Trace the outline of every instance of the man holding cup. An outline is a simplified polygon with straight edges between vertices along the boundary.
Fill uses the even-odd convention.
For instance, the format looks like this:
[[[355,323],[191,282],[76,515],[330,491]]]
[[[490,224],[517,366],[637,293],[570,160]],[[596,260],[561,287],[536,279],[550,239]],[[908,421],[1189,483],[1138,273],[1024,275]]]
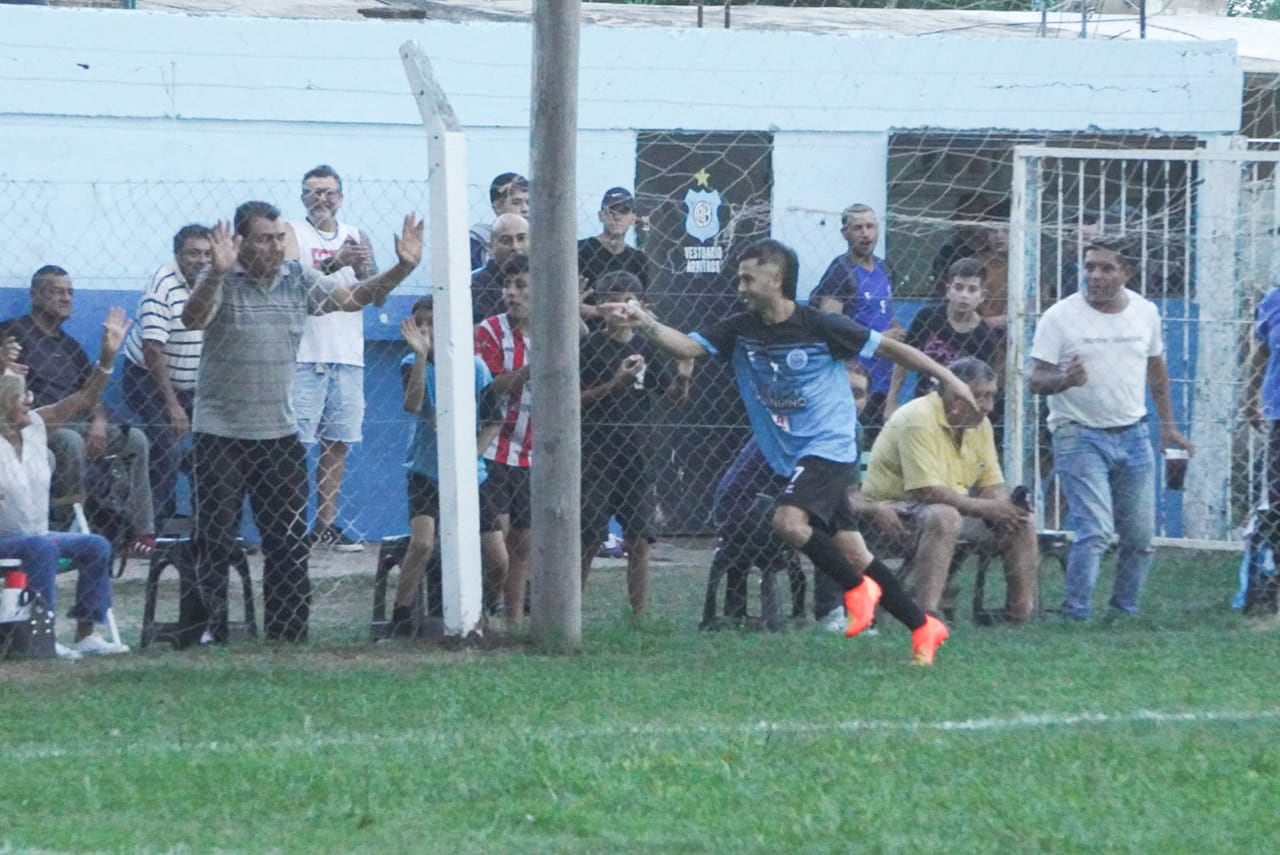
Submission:
[[[1065,598],[1061,613],[1068,620],[1088,620],[1100,563],[1114,532],[1120,534],[1116,579],[1109,605],[1119,613],[1134,615],[1153,556],[1152,540],[1155,527],[1155,470],[1145,400],[1148,389],[1156,405],[1162,447],[1194,454],[1194,446],[1175,426],[1158,311],[1154,304],[1126,287],[1138,270],[1130,245],[1117,240],[1099,239],[1090,243],[1084,254],[1085,290],[1060,300],[1045,312],[1036,328],[1032,349],[1031,392],[1047,396],[1055,467],[1068,503],[1066,526],[1076,534],[1067,562]]]

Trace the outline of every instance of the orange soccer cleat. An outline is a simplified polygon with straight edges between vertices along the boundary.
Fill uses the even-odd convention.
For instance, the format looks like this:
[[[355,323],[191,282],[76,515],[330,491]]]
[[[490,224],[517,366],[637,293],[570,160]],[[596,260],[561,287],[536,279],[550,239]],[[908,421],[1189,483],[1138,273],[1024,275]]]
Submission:
[[[932,615],[927,614],[925,623],[912,632],[912,646],[914,663],[921,665],[932,665],[937,650],[946,640],[949,636],[949,630],[943,622]]]
[[[876,607],[881,597],[881,587],[872,579],[864,574],[862,583],[844,592],[845,608],[848,620],[844,633],[846,637],[854,637],[865,631],[874,619]]]

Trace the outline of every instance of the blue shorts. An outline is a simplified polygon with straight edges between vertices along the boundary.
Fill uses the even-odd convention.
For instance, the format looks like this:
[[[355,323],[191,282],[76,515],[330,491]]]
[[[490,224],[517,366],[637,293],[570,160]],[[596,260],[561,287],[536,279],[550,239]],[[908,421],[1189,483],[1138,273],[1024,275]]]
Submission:
[[[311,444],[320,439],[334,442],[355,443],[361,441],[364,410],[363,381],[364,367],[333,363],[297,363],[292,393],[299,434],[304,443]]]

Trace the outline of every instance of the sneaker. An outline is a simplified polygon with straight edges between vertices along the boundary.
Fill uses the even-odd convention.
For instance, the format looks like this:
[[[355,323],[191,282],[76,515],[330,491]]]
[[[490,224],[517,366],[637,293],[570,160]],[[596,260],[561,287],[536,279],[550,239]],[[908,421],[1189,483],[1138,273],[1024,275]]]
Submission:
[[[348,536],[341,528],[333,525],[313,530],[311,537],[313,545],[323,547],[339,553],[351,553],[364,551],[364,544]]]
[[[96,634],[92,634],[73,644],[73,649],[82,656],[107,655],[121,654],[129,652],[130,648],[126,645],[112,643]]]
[[[57,658],[66,661],[74,661],[82,658],[82,654],[60,642],[55,642],[55,653]]]
[[[949,630],[942,621],[930,614],[926,614],[926,622],[912,632],[912,639],[913,659],[916,664],[928,666],[933,664],[936,651],[946,640],[949,636]]]
[[[864,575],[862,583],[844,592],[844,601],[848,619],[844,633],[846,637],[855,637],[870,626],[874,619],[876,607],[881,597],[881,588],[873,579]]]
[[[825,631],[833,633],[844,633],[847,623],[844,607],[837,606],[824,616],[818,619],[819,626]]]

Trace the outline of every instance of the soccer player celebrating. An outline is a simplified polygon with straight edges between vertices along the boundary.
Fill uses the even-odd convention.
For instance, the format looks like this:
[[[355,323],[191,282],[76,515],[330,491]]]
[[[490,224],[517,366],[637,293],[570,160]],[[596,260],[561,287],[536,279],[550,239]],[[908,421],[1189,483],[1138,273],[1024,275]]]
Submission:
[[[941,620],[922,611],[906,593],[891,570],[870,553],[857,529],[847,490],[857,480],[857,436],[848,428],[858,420],[843,361],[854,356],[879,356],[935,378],[965,406],[978,409],[967,386],[945,368],[912,347],[889,339],[841,315],[827,314],[795,303],[798,263],[794,250],[775,240],[761,240],[744,249],[737,270],[737,290],[747,309],[689,336],[663,324],[636,302],[608,304],[601,309],[629,321],[657,346],[679,359],[717,355],[731,361],[755,437],[777,479],[778,492],[772,523],[774,532],[837,581],[843,590],[848,620],[845,635],[856,636],[871,624],[877,603],[911,630],[914,661],[928,666],[949,632]]]

